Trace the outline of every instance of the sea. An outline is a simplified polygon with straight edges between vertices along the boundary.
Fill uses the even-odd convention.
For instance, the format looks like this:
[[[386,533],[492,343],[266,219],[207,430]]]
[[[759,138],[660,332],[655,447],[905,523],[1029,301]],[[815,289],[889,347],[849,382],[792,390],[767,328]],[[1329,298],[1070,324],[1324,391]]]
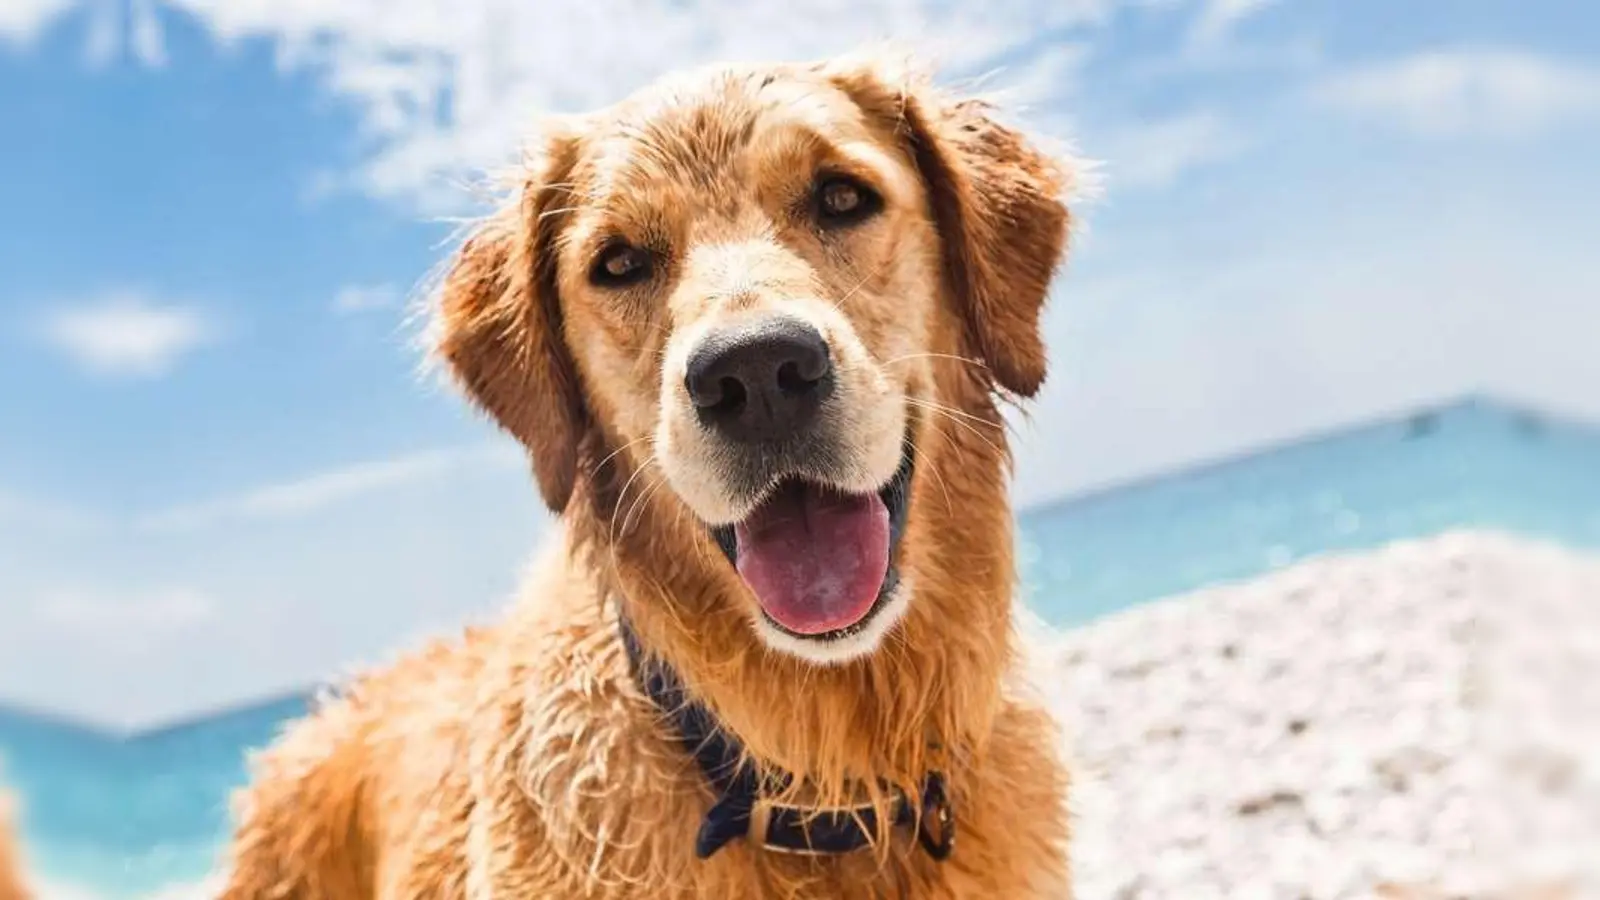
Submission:
[[[1052,625],[1073,626],[1146,601],[1216,584],[1246,580],[1315,555],[1372,549],[1391,542],[1465,528],[1502,530],[1582,549],[1600,550],[1600,428],[1483,398],[1472,398],[1302,440],[1181,473],[1103,490],[1028,510],[1020,516],[1020,564],[1025,603]],[[308,696],[290,696],[134,736],[117,735],[32,712],[0,709],[0,754],[8,783],[22,798],[25,851],[42,900],[180,900],[205,896],[228,828],[228,795],[244,780],[246,755],[307,710]]]

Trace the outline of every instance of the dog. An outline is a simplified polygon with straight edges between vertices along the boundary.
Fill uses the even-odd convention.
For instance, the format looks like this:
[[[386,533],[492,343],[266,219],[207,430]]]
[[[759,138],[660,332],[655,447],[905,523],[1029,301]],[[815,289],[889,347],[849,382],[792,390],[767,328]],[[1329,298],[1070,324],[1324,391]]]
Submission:
[[[14,820],[15,804],[4,789],[0,787],[0,900],[29,900],[30,896],[24,885],[23,872]]]
[[[927,71],[875,53],[805,63],[717,67],[675,74],[598,113],[553,118],[527,154],[509,199],[464,238],[431,298],[431,350],[471,402],[525,447],[541,497],[560,520],[507,617],[355,679],[253,760],[252,781],[239,794],[224,900],[384,898],[761,897],[1060,898],[1070,896],[1066,768],[1056,723],[1020,679],[1005,404],[1035,396],[1047,374],[1039,316],[1066,251],[1076,168],[1006,122],[990,104],[937,87]]]

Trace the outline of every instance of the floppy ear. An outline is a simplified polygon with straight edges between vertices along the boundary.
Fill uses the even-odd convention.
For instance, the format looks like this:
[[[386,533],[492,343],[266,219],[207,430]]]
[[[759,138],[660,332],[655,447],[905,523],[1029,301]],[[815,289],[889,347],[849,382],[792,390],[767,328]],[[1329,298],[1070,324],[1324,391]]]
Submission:
[[[1043,384],[1048,366],[1038,323],[1051,281],[1065,250],[1070,216],[1064,201],[1072,179],[1061,163],[1040,150],[1017,131],[995,121],[986,102],[947,97],[921,75],[881,75],[881,67],[867,63],[837,74],[835,81],[869,113],[889,119],[904,137],[929,194],[931,211],[940,234],[946,276],[963,315],[971,347],[988,365],[998,386],[1020,397],[1032,397]]]
[[[519,196],[470,235],[456,254],[445,277],[436,312],[437,352],[474,403],[527,448],[541,494],[548,507],[558,514],[565,510],[576,480],[580,442],[588,426],[588,415],[565,337],[553,253],[555,231],[562,216],[546,213],[559,207],[575,149],[573,142],[552,139],[548,152],[535,165]]]

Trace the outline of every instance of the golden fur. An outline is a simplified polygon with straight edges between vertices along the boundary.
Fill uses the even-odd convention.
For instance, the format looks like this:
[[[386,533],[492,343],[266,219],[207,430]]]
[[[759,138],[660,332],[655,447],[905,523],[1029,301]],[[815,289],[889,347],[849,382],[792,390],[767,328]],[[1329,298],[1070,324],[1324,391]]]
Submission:
[[[1071,173],[975,102],[947,96],[924,77],[868,58],[846,58],[809,65],[726,67],[671,78],[601,113],[554,122],[527,163],[513,200],[476,229],[453,259],[435,309],[437,352],[474,401],[527,448],[540,492],[562,522],[507,618],[359,679],[264,752],[240,801],[226,900],[269,898],[824,897],[1062,898],[1069,895],[1065,772],[1052,719],[1020,689],[1011,612],[1015,578],[1003,398],[1032,396],[1046,375],[1038,317],[1066,244]],[[907,587],[891,631],[827,664],[788,651],[755,626],[754,601],[700,524],[737,515],[738,499],[719,491],[712,455],[683,423],[680,358],[699,328],[782,306],[810,319],[832,342],[851,431],[840,483],[864,484],[887,477],[909,423],[918,464],[900,562]],[[825,802],[842,803],[864,781],[916,785],[930,768],[946,771],[958,829],[953,857],[936,863],[901,832],[884,833],[871,851],[807,858],[734,843],[704,862],[693,857],[694,835],[710,800],[709,786],[631,679],[616,625],[619,611],[761,764],[804,775]],[[797,212],[818,167],[848,168],[884,195],[881,215],[844,236],[824,236]],[[662,277],[622,293],[600,291],[585,279],[598,246],[616,233],[661,252]]]
[[[0,788],[0,900],[29,900],[30,894],[25,890],[22,866],[13,817],[14,809],[13,802],[4,790]]]

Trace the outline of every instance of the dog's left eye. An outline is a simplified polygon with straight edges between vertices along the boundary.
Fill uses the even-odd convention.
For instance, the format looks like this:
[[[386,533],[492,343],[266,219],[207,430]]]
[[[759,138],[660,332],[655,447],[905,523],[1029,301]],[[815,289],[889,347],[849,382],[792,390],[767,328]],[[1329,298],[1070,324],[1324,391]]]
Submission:
[[[652,270],[652,258],[649,251],[618,241],[605,247],[596,257],[590,271],[590,279],[593,284],[604,287],[625,287],[649,278]]]
[[[882,207],[882,198],[859,180],[845,176],[833,175],[821,179],[816,186],[814,194],[816,210],[819,221],[824,225],[837,226],[855,224],[877,213]]]

